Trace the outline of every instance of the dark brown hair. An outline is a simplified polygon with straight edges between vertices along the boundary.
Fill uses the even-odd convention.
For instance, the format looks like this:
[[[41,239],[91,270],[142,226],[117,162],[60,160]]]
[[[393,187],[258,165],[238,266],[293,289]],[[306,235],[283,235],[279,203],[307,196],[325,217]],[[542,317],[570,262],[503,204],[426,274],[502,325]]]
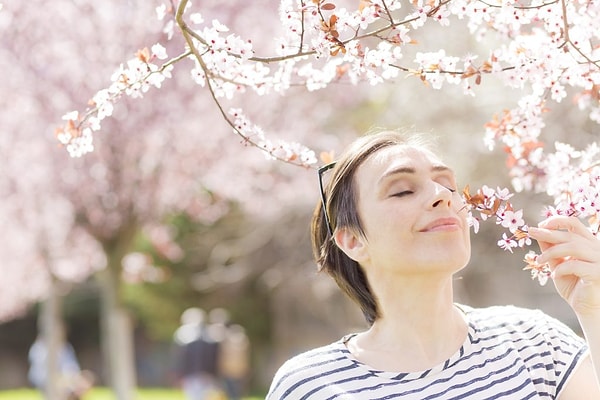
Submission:
[[[365,233],[359,215],[357,205],[357,189],[354,177],[357,170],[368,157],[382,149],[392,146],[409,146],[434,150],[434,143],[430,138],[420,134],[410,134],[388,130],[370,133],[355,140],[346,150],[337,161],[333,169],[328,174],[330,178],[324,187],[325,207],[332,232],[340,228],[347,228],[364,237]],[[314,211],[311,226],[311,234],[313,254],[321,271],[325,271],[332,276],[340,288],[353,300],[359,305],[368,323],[372,325],[380,315],[376,298],[371,289],[362,267],[338,248],[329,231],[322,204],[318,203]]]

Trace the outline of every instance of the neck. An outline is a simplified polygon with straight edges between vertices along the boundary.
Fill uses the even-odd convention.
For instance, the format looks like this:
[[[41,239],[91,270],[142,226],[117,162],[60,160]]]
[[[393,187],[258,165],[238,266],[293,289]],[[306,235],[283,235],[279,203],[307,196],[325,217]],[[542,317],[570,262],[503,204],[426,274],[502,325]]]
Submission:
[[[467,325],[462,312],[453,305],[452,276],[445,279],[418,278],[410,279],[404,277],[402,282],[391,280],[375,280],[380,285],[372,288],[376,295],[381,316],[370,329],[357,337],[355,343],[358,358],[374,367],[379,367],[373,363],[380,363],[380,369],[409,371],[429,368],[449,357],[461,346],[466,337]],[[394,357],[388,359],[380,355],[386,352]]]

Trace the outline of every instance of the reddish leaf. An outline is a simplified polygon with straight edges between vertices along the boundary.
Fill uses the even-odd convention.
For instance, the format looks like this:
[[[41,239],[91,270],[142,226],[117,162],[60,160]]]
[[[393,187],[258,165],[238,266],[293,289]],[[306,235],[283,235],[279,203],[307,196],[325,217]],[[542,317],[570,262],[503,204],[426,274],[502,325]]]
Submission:
[[[328,152],[322,152],[320,153],[320,157],[321,161],[325,164],[328,164],[334,161],[335,159],[335,152],[332,150]]]
[[[150,57],[150,52],[148,48],[146,47],[142,49],[141,49],[136,52],[136,57],[141,61],[146,63],[149,61]]]
[[[494,203],[492,209],[493,214],[496,214],[501,204],[501,202],[500,200],[496,198],[494,201]]]
[[[528,233],[520,229],[517,229],[514,234],[514,237],[518,240],[523,239],[529,237]]]
[[[372,2],[369,0],[360,0],[359,5],[359,11],[363,12],[362,11],[364,8],[372,5]]]

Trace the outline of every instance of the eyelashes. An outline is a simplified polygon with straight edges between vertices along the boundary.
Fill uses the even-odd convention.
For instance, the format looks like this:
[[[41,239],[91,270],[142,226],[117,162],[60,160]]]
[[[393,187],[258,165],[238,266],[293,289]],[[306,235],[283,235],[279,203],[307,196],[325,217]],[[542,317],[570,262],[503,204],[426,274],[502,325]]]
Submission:
[[[401,192],[400,192],[392,194],[392,197],[403,197],[415,193],[412,191],[403,191]]]
[[[414,193],[414,191],[408,190],[404,191],[392,194],[390,197],[404,197],[410,195]],[[442,185],[443,187],[453,194],[457,192],[457,189],[456,189]]]

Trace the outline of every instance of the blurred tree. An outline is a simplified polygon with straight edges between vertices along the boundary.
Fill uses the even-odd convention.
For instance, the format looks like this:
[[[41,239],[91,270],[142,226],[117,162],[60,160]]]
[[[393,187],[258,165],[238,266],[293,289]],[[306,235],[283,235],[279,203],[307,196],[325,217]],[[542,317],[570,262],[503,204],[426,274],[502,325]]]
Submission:
[[[314,192],[299,190],[312,175],[309,171],[267,162],[262,154],[244,149],[228,135],[229,129],[216,112],[209,95],[199,95],[180,78],[165,82],[163,94],[146,94],[149,101],[146,105],[126,101],[118,105],[92,155],[72,160],[48,135],[56,114],[84,100],[88,93],[102,86],[100,79],[110,73],[127,52],[139,47],[148,36],[163,37],[160,26],[147,23],[155,16],[154,5],[144,1],[119,2],[59,1],[50,3],[37,1],[7,4],[0,13],[0,63],[9,78],[0,81],[1,91],[11,95],[4,97],[0,116],[3,133],[0,140],[1,167],[0,186],[4,200],[0,209],[2,228],[8,238],[3,243],[3,301],[0,311],[4,320],[23,313],[30,303],[55,293],[52,276],[61,281],[78,282],[94,273],[102,289],[102,340],[109,381],[119,399],[131,399],[135,378],[130,311],[124,306],[121,279],[135,259],[136,237],[145,236],[160,255],[176,263],[183,255],[173,241],[173,231],[165,225],[169,216],[183,213],[208,227],[228,212],[230,199],[244,205],[244,211],[263,218],[272,218],[280,212],[284,204],[301,204],[314,199]],[[315,119],[299,118],[320,103],[327,104],[327,98],[315,102],[301,101],[301,95],[292,102],[273,96],[257,102],[248,98],[249,109],[270,120],[274,129],[289,131],[289,120],[301,120],[288,135],[310,137],[316,123],[328,118],[326,113]],[[243,3],[219,5],[219,13],[233,18],[246,7],[257,6]],[[333,134],[308,140],[336,143]],[[58,315],[56,306],[52,306],[52,315]],[[43,332],[56,331],[51,326]],[[279,113],[271,112],[276,104]]]

